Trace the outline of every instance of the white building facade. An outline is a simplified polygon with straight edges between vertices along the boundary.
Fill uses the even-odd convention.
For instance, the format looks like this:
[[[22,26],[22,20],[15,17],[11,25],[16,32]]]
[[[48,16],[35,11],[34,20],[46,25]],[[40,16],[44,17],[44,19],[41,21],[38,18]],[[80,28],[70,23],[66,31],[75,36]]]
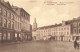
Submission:
[[[70,24],[66,24],[66,22],[64,21],[60,24],[58,24],[47,26],[37,28],[36,31],[33,32],[33,36],[34,34],[36,38],[36,40],[49,40],[52,36],[54,40],[68,41],[70,41],[72,40],[71,28],[71,25]]]

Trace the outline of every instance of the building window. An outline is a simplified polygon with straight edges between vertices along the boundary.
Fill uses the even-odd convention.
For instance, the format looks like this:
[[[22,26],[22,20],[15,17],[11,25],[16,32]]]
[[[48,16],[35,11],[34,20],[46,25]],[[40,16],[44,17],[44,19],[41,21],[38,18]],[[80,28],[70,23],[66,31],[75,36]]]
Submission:
[[[78,23],[79,28],[80,27],[80,23]]]
[[[59,30],[60,32],[60,27]]]
[[[12,22],[12,29],[14,29],[14,22]]]
[[[2,26],[2,18],[0,16],[0,26]]]
[[[12,13],[11,18],[13,21],[14,19],[14,15]]]
[[[21,28],[21,22],[20,24],[20,30]]]
[[[6,36],[7,34],[5,30],[3,33],[3,40],[6,40]]]
[[[7,27],[7,20],[5,18],[3,21],[4,27]]]
[[[57,32],[57,27],[56,30]]]
[[[2,32],[0,32],[0,41],[2,37]]]
[[[18,21],[18,23],[18,30],[20,26],[19,23]]]
[[[59,34],[60,36],[60,31]]]
[[[55,31],[54,34],[55,36]]]
[[[69,35],[69,32],[67,32],[67,35]]]
[[[3,16],[7,16],[7,11],[5,9],[3,12]]]
[[[7,12],[7,16],[10,20],[11,18],[11,13],[9,12]]]
[[[63,35],[63,32],[61,32],[61,35]]]
[[[73,23],[73,27],[77,27],[77,23]]]
[[[66,28],[63,29],[66,30]]]
[[[56,34],[57,36],[57,31]]]
[[[79,32],[80,34],[80,29],[78,30]]]
[[[66,29],[69,30],[69,28]]]
[[[8,22],[8,28],[11,28],[11,21],[8,20],[7,24]]]
[[[77,29],[73,29],[73,33],[77,33]]]
[[[8,36],[8,40],[10,40],[10,34],[12,33],[8,33],[8,34],[7,38]]]
[[[2,8],[0,8],[0,14],[2,14]]]
[[[62,29],[63,31],[63,28]]]
[[[16,26],[16,27],[13,28],[17,29],[17,22],[16,23],[15,21],[14,26]]]

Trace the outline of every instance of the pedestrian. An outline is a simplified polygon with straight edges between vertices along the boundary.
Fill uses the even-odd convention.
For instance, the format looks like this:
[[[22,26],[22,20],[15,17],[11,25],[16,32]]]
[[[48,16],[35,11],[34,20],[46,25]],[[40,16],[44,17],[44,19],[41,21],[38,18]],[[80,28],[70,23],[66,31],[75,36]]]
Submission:
[[[74,42],[74,47],[75,49],[79,49],[79,45],[77,37]]]

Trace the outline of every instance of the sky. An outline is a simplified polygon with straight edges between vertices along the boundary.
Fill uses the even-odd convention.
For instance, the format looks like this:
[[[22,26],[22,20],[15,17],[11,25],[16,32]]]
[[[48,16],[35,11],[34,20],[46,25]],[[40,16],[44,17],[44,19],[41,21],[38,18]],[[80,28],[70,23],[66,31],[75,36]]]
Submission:
[[[9,1],[11,5],[12,5],[24,8],[31,16],[30,17],[30,22],[33,26],[34,19],[35,17],[38,25],[38,27],[40,27],[50,25],[58,24],[62,22],[64,19],[64,21],[74,19],[72,18],[76,18],[80,16],[80,0],[6,0],[4,1]]]

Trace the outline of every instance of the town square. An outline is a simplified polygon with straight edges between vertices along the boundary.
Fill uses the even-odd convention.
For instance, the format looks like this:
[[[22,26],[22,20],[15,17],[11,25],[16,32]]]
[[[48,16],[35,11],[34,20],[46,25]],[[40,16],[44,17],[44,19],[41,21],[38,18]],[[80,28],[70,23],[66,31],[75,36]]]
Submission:
[[[68,42],[54,41],[34,41],[30,42],[28,42],[20,43],[22,42],[14,43],[9,44],[11,43],[5,44],[0,45],[0,52],[79,52],[80,50],[75,50],[72,42]]]
[[[74,1],[76,0],[66,0],[68,1],[64,0],[65,1],[61,0],[62,1],[56,0],[14,0],[16,1],[12,0],[0,0],[0,52],[80,52],[80,11],[79,13],[80,9],[80,1],[78,0]]]

